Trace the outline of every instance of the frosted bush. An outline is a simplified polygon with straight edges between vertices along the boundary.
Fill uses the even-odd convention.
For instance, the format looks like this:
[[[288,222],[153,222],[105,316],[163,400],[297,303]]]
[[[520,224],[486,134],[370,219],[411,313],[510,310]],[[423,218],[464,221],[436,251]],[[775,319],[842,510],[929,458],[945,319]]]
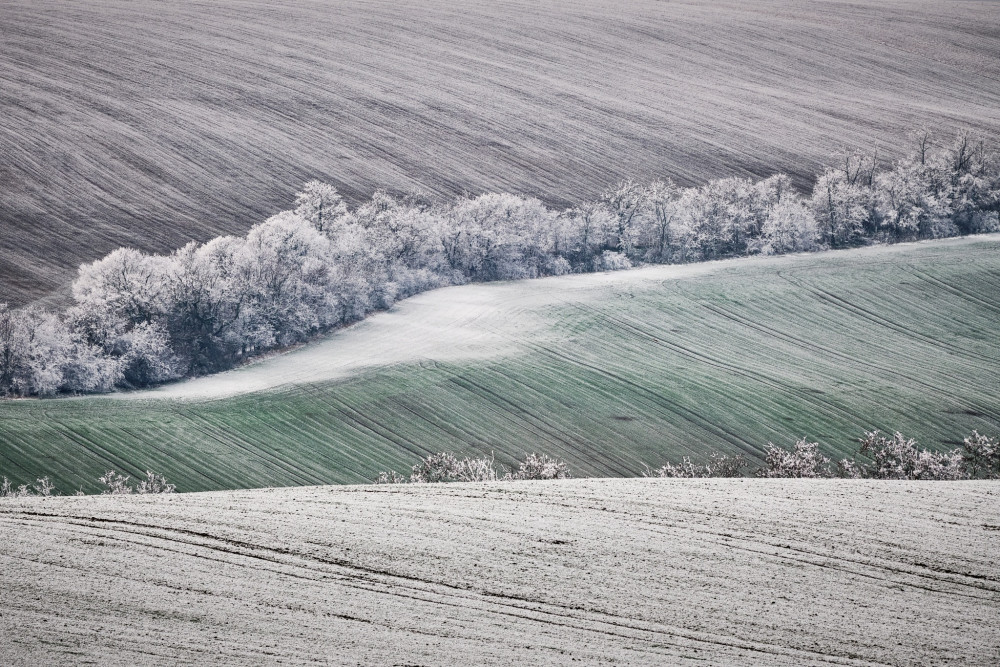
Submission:
[[[5,475],[0,482],[0,497],[14,497],[49,496],[56,494],[56,489],[47,476],[38,478],[34,485],[21,484],[15,488]]]
[[[440,287],[447,284],[447,278],[427,269],[402,269],[396,273],[394,282],[397,298],[405,298],[422,292]]]
[[[134,486],[129,484],[130,477],[109,469],[99,480],[105,487],[101,494],[108,495],[153,494],[164,494],[175,493],[176,489],[175,485],[169,484],[163,476],[146,470],[146,479],[140,481]]]
[[[666,463],[659,468],[644,472],[644,476],[652,477],[671,478],[699,478],[710,477],[708,466],[697,465],[691,462],[690,457],[684,456],[679,464]]]
[[[469,458],[460,461],[456,470],[455,475],[456,481],[472,482],[495,481],[499,478],[494,463],[493,457]]]
[[[47,476],[37,479],[35,484],[33,485],[33,489],[36,494],[40,496],[51,496],[55,491],[55,487],[50,481]]]
[[[404,484],[409,482],[408,478],[395,471],[381,471],[373,483],[377,484]]]
[[[566,463],[544,454],[529,453],[519,464],[518,469],[507,474],[504,479],[515,480],[539,480],[566,479],[571,477]]]
[[[429,455],[411,469],[411,483],[436,483],[458,481],[457,476],[459,461],[453,454],[444,452]]]
[[[0,484],[0,497],[20,497],[32,495],[27,485],[21,485],[18,487],[14,487],[8,478],[5,476]]]
[[[544,265],[544,273],[547,275],[558,276],[568,274],[572,272],[572,266],[567,259],[560,257],[548,257]]]
[[[606,250],[599,256],[594,258],[593,265],[595,271],[614,271],[632,268],[632,263],[624,253]]]
[[[991,438],[974,431],[972,435],[964,439],[963,445],[960,451],[964,467],[967,475],[972,478],[1000,479],[1000,439]]]
[[[711,455],[709,465],[712,471],[711,477],[727,478],[742,477],[745,469],[749,466],[749,461],[742,455],[729,456],[715,452]]]
[[[140,494],[165,494],[174,493],[176,489],[175,485],[168,483],[164,476],[156,474],[150,471],[146,471],[146,479],[139,482],[135,488],[135,493]]]
[[[451,452],[442,452],[428,455],[412,468],[408,479],[395,471],[381,472],[375,482],[380,484],[464,482],[479,481],[493,481],[498,478],[492,457],[468,458],[460,460]]]
[[[129,477],[120,474],[113,470],[110,470],[98,479],[105,487],[101,494],[110,495],[125,495],[133,493],[133,489],[128,483]]]
[[[529,454],[520,462],[517,470],[500,476],[493,456],[460,459],[448,451],[429,455],[421,459],[419,463],[413,466],[409,478],[395,471],[381,471],[375,481],[376,484],[470,482],[508,480],[531,480],[562,479],[570,477],[566,463],[546,455]]]
[[[142,387],[175,379],[183,375],[183,367],[170,347],[168,334],[161,325],[150,323],[141,323],[120,337],[119,342],[124,380],[131,386]]]
[[[757,476],[767,478],[818,478],[830,476],[830,459],[820,454],[818,442],[809,442],[804,438],[797,441],[791,451],[776,446],[772,443],[768,443],[764,459],[764,465],[757,470]]]
[[[683,457],[679,464],[672,464],[668,462],[659,468],[645,471],[644,476],[651,477],[674,478],[724,478],[741,477],[745,468],[749,465],[748,459],[741,455],[730,456],[717,452],[710,454],[709,463],[702,465],[691,463],[690,457]]]
[[[853,459],[845,459],[839,462],[838,467],[840,475],[851,478],[865,478],[895,480],[955,480],[967,477],[962,452],[956,449],[945,453],[936,453],[925,450],[917,450],[915,439],[907,439],[898,431],[891,437],[882,436],[877,430],[868,432],[861,438],[858,453]],[[867,460],[858,460],[859,456]]]

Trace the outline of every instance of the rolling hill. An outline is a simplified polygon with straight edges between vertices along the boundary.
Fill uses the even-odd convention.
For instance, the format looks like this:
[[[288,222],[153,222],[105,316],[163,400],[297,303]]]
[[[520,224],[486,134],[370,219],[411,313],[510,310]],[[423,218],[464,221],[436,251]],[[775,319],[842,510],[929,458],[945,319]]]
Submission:
[[[20,483],[49,474],[63,492],[97,490],[96,478],[110,467],[136,476],[147,469],[164,474],[183,491],[366,482],[388,468],[404,470],[430,452],[494,455],[506,466],[530,451],[565,458],[576,476],[629,476],[683,456],[704,457],[713,449],[759,458],[768,440],[786,446],[804,435],[820,442],[827,456],[846,456],[864,429],[899,430],[930,448],[955,447],[974,429],[994,436],[1000,429],[1000,348],[1000,237],[994,235],[814,254],[651,267],[631,271],[451,287],[423,294],[313,344],[230,372],[142,392],[96,397],[0,402],[0,473]]]
[[[0,660],[6,664],[262,664],[541,664],[995,665],[1000,649],[996,616],[1000,595],[995,558],[1000,546],[1000,497],[991,482],[900,482],[816,480],[632,480],[306,488],[165,496],[26,499],[0,502],[0,588],[4,593],[0,625]]]
[[[788,172],[804,187],[833,152],[846,146],[877,147],[887,157],[898,155],[908,131],[924,126],[944,134],[966,127],[996,135],[1000,126],[1000,5],[993,2],[888,1],[871,3],[783,0],[665,2],[592,0],[528,2],[414,0],[181,1],[9,0],[0,4],[0,250],[0,300],[17,305],[64,290],[80,262],[94,260],[122,244],[160,252],[222,233],[241,231],[288,205],[294,192],[310,177],[328,180],[356,202],[378,187],[436,196],[504,189],[537,195],[553,205],[594,196],[619,177],[671,176],[685,184],[728,175]]]

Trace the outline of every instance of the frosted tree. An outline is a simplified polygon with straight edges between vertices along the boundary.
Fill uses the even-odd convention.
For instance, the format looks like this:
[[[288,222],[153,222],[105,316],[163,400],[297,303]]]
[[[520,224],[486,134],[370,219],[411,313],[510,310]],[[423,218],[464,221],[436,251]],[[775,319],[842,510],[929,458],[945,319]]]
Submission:
[[[646,189],[645,200],[646,198],[649,222],[646,235],[646,244],[649,249],[649,256],[651,260],[659,262],[667,262],[670,258],[671,225],[674,219],[678,215],[677,202],[679,195],[678,189],[670,179],[653,181]]]
[[[4,394],[20,394],[28,373],[28,349],[27,332],[20,313],[9,308],[7,304],[3,302],[0,306],[0,391]]]
[[[376,190],[369,201],[358,207],[353,215],[354,221],[366,228],[379,227],[383,226],[389,217],[402,206],[394,197],[384,190]]]
[[[7,394],[48,396],[60,391],[73,392],[109,391],[121,377],[120,365],[116,359],[106,357],[100,349],[89,344],[71,331],[59,316],[34,307],[14,311],[0,305],[0,391]]]
[[[865,236],[866,226],[870,226],[871,209],[874,205],[874,194],[869,187],[849,182],[844,176],[842,171],[829,169],[819,177],[813,190],[810,204],[817,221],[823,243],[831,247],[846,247],[858,244]]]
[[[1000,479],[1000,439],[980,434],[974,430],[972,435],[964,439],[960,452],[965,469],[969,477],[974,478]]]
[[[626,254],[631,253],[633,242],[633,222],[647,201],[647,190],[631,179],[623,179],[616,186],[606,191],[602,196],[602,200],[608,208],[614,220],[617,249]]]
[[[763,254],[779,254],[800,251],[810,251],[818,249],[820,235],[815,218],[807,206],[795,197],[785,197],[768,214],[763,224],[760,237],[751,243],[750,249]]]
[[[72,287],[74,299],[79,310],[77,314],[77,329],[86,331],[91,340],[98,344],[105,344],[105,333],[117,334],[140,322],[152,322],[163,314],[166,289],[173,266],[169,258],[145,254],[133,249],[121,248],[110,253],[102,259],[89,264],[82,265]]]
[[[336,321],[335,309],[329,300],[330,262],[331,242],[299,215],[283,212],[252,228],[248,234],[240,258],[246,280],[239,296],[244,299],[262,327],[268,331],[275,344],[284,345],[300,340]]]
[[[970,132],[963,132],[953,141],[952,145],[941,153],[938,159],[946,164],[952,187],[952,203],[954,222],[962,233],[976,233],[1000,230],[1000,155],[995,147],[989,148],[984,140],[974,137]]]
[[[335,187],[317,180],[312,180],[305,184],[302,190],[296,195],[294,213],[308,222],[318,231],[322,233],[329,233],[338,220],[346,216],[349,210]]]
[[[536,199],[530,199],[507,193],[492,193],[469,199],[459,200],[448,212],[443,221],[441,236],[442,246],[452,268],[460,271],[470,280],[514,279],[538,275],[542,257],[548,252],[547,242],[549,238],[545,231],[555,217]]]
[[[604,250],[616,247],[618,243],[616,232],[616,220],[604,203],[582,203],[563,212],[560,217],[565,223],[566,235],[564,252],[570,261],[577,266],[586,266],[590,264],[593,257]]]

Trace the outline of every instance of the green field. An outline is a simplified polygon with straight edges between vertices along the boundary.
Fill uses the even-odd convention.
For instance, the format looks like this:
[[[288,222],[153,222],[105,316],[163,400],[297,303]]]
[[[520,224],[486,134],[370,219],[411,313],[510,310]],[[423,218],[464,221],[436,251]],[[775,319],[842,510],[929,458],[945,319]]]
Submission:
[[[820,441],[828,455],[845,455],[863,429],[901,430],[928,447],[954,446],[974,429],[994,434],[1000,431],[1000,238],[992,237],[777,258],[730,261],[688,278],[671,266],[618,274],[604,282],[581,282],[580,295],[510,313],[512,333],[528,315],[542,323],[540,333],[522,336],[514,350],[491,359],[400,364],[360,372],[348,378],[212,400],[86,398],[0,402],[0,473],[20,482],[47,473],[62,491],[96,489],[93,481],[109,466],[135,474],[147,468],[166,474],[182,491],[366,481],[390,466],[402,470],[430,451],[490,454],[504,464],[530,450],[565,458],[577,476],[628,476],[682,455],[703,456],[714,449],[757,456],[769,440],[785,445],[804,435]],[[450,289],[512,290],[516,283]],[[545,281],[529,281],[533,289],[544,289]]]

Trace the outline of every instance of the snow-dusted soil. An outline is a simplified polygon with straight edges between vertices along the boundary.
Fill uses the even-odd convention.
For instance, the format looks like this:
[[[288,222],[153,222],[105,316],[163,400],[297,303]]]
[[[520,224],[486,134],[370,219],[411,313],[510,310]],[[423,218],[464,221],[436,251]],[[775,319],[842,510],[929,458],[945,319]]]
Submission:
[[[400,302],[389,312],[378,313],[357,324],[312,343],[227,372],[168,385],[153,390],[113,394],[117,398],[212,399],[285,386],[342,379],[367,369],[405,363],[466,360],[516,355],[542,343],[556,344],[564,333],[552,327],[544,316],[548,308],[569,304],[584,304],[607,299],[609,292],[655,287],[663,282],[695,278],[750,265],[776,271],[806,263],[838,258],[847,253],[862,255],[874,261],[919,246],[934,245],[941,248],[1000,239],[1000,234],[972,237],[874,247],[815,255],[744,258],[684,265],[652,266],[633,270],[509,282],[465,285],[434,290]]]
[[[635,479],[385,487],[315,487],[150,497],[96,497],[0,501],[0,664],[263,664],[288,663],[464,665],[505,664],[996,664],[1000,654],[1000,570],[1000,488],[991,483],[907,483],[812,480],[669,480]]]
[[[593,198],[619,179],[672,177],[688,185],[731,175],[790,173],[803,188],[844,147],[872,148],[890,160],[910,150],[909,131],[927,126],[945,141],[954,130],[970,128],[995,138],[1000,130],[1000,3],[932,0],[823,1],[781,0],[541,0],[232,0],[156,2],[149,0],[3,0],[0,7],[0,299],[20,305],[58,290],[63,299],[78,266],[123,245],[161,252],[226,233],[239,233],[292,204],[294,193],[310,178],[329,180],[355,205],[379,188],[437,196],[500,190],[535,195],[556,206]]]

